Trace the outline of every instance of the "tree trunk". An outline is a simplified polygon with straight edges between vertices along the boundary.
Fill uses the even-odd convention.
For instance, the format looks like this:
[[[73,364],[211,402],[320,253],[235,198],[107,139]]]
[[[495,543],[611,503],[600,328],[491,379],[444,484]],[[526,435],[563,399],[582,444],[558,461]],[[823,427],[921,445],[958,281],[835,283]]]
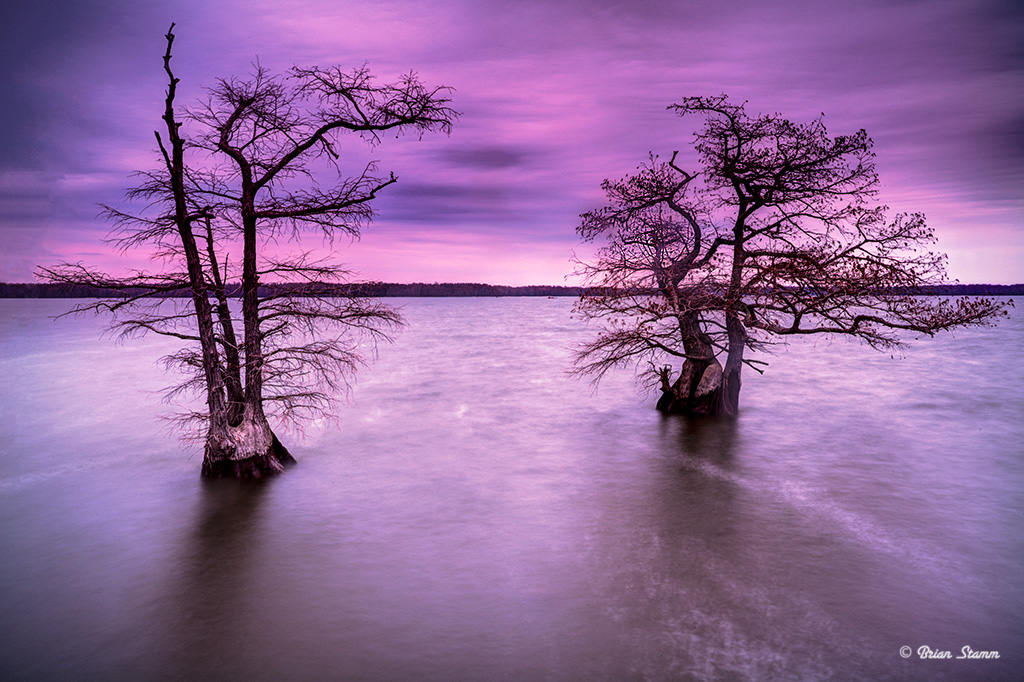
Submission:
[[[247,200],[243,202],[243,220],[244,228],[242,298],[245,355],[244,408],[236,424],[229,423],[208,438],[202,473],[206,477],[218,477],[259,479],[282,473],[285,464],[294,463],[294,459],[273,433],[263,410],[263,351],[259,320],[258,275],[256,264],[256,224],[253,205],[253,193],[248,173],[244,173],[243,183]],[[225,305],[224,311],[228,316],[223,322],[230,328],[231,321]]]
[[[656,405],[657,409],[665,414],[696,415],[713,415],[722,413],[723,401],[723,369],[718,360],[713,357],[709,359],[697,360],[686,359],[679,376],[674,383],[670,383],[667,370],[662,377],[662,394]]]
[[[747,342],[747,333],[737,313],[733,311],[727,311],[726,322],[729,344],[729,349],[723,374],[718,413],[730,416],[738,415],[739,395],[741,387],[741,374],[744,352]]]
[[[244,409],[238,420],[224,420],[215,425],[212,419],[205,450],[202,475],[211,478],[263,478],[281,473],[286,465],[295,461],[273,432],[263,410],[263,364],[264,360],[259,320],[258,275],[256,264],[256,223],[254,205],[254,192],[250,170],[246,166],[243,170],[244,198],[242,204],[244,244],[243,249],[242,305],[243,311],[245,359]],[[226,331],[231,328],[230,316],[221,319]],[[223,314],[229,313],[224,305]]]
[[[207,249],[210,270],[213,280],[213,289],[218,302],[216,310],[222,331],[222,349],[225,362],[224,369],[224,379],[227,401],[227,419],[230,426],[240,425],[244,410],[245,398],[241,378],[241,367],[239,349],[224,284],[214,247],[214,238],[210,217],[208,213],[205,218]]]
[[[739,376],[737,371],[734,381],[726,378],[731,370],[732,352],[725,370],[715,356],[711,340],[702,332],[696,315],[684,315],[679,318],[680,333],[687,358],[684,362],[679,376],[673,383],[670,379],[671,367],[663,368],[661,375],[661,396],[655,407],[664,414],[683,415],[735,415],[738,410]],[[742,362],[742,347],[739,355]]]
[[[213,423],[207,439],[201,476],[211,478],[240,478],[257,479],[276,475],[284,470],[285,465],[292,464],[295,460],[274,434],[261,410],[251,410],[248,405],[239,424],[235,426],[222,422],[214,429]]]

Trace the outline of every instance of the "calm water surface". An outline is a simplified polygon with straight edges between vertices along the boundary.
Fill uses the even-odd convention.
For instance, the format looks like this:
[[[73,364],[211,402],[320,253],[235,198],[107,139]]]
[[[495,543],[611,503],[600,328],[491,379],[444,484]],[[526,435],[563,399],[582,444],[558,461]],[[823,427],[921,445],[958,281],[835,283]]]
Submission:
[[[265,486],[199,480],[200,454],[164,432],[157,390],[168,381],[154,361],[174,346],[158,338],[119,346],[101,337],[102,319],[49,320],[70,302],[0,300],[0,680],[1012,680],[1024,663],[1024,408],[1024,315],[1019,311],[995,330],[973,330],[913,344],[906,358],[892,358],[843,341],[795,343],[774,357],[766,376],[747,375],[740,419],[731,423],[662,419],[623,371],[598,390],[565,375],[571,344],[587,335],[570,317],[571,299],[399,299],[409,326],[361,376],[339,419],[284,438],[301,463]],[[1000,653],[999,660],[921,660],[916,650],[923,645],[958,656],[963,647]]]

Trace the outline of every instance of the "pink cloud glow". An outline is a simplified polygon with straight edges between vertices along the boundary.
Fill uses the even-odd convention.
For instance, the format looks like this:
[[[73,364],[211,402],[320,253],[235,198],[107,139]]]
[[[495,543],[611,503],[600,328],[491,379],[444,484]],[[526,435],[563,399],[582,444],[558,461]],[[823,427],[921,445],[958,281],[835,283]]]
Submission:
[[[1024,62],[1024,13],[1015,2],[985,1],[810,3],[782,0],[773,3],[582,0],[562,3],[443,2],[439,0],[360,2],[241,0],[210,2],[175,0],[156,6],[124,0],[78,0],[66,6],[46,0],[21,9],[4,27],[0,91],[10,103],[0,115],[7,134],[0,142],[0,280],[29,281],[35,265],[79,259],[115,270],[145,266],[144,254],[116,259],[100,241],[108,229],[95,205],[119,202],[132,170],[150,167],[163,94],[162,37],[171,21],[178,22],[175,58],[183,102],[193,101],[218,77],[245,73],[254,58],[279,72],[293,63],[356,66],[365,62],[385,81],[413,68],[428,82],[456,87],[455,106],[464,113],[451,137],[387,140],[373,151],[352,140],[353,171],[371,157],[401,179],[378,204],[379,217],[358,243],[339,242],[337,257],[367,279],[393,281],[475,281],[499,284],[562,284],[572,270],[571,252],[582,251],[574,232],[579,213],[600,205],[600,180],[629,172],[652,151],[663,155],[688,148],[693,130],[665,109],[682,96],[726,92],[758,111],[778,111],[797,120],[824,113],[832,133],[866,129],[875,140],[884,201],[896,210],[926,212],[949,258],[950,277],[965,282],[1024,282]],[[322,248],[315,238],[305,248]]]

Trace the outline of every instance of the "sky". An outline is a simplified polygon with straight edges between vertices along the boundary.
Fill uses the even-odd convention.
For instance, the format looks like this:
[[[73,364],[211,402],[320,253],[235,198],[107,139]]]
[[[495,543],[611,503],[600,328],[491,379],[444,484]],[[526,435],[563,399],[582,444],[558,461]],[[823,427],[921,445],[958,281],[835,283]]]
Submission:
[[[358,173],[368,154],[400,179],[376,203],[378,215],[357,243],[335,242],[336,256],[363,279],[396,282],[479,282],[510,285],[572,284],[573,255],[585,259],[593,252],[574,233],[581,213],[602,206],[601,180],[631,173],[652,152],[665,156],[692,147],[694,124],[666,110],[685,96],[727,94],[754,112],[778,112],[795,121],[822,115],[832,135],[865,129],[875,142],[882,201],[895,211],[924,212],[946,254],[950,279],[968,283],[1024,283],[1024,5],[1017,0],[772,0],[362,0],[40,0],[5,4],[0,30],[0,281],[31,282],[36,266],[79,260],[115,273],[146,266],[145,253],[118,255],[103,240],[111,228],[100,216],[99,204],[121,205],[133,171],[156,165],[154,131],[162,126],[164,33],[176,21],[174,59],[181,105],[195,102],[217,78],[248,74],[255,60],[279,73],[294,64],[353,67],[365,64],[385,83],[414,69],[426,83],[454,87],[454,106],[462,115],[451,135],[387,139],[370,151],[356,138],[342,148]],[[314,236],[303,248],[328,249]]]

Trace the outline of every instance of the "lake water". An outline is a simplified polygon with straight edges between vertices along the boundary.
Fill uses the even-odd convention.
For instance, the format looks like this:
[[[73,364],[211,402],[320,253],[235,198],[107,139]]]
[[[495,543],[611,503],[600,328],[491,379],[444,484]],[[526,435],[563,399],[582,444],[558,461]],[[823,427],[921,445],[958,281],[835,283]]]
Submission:
[[[914,342],[906,358],[893,358],[847,342],[801,341],[775,355],[765,376],[748,373],[735,423],[662,418],[625,372],[613,375],[594,393],[586,382],[565,376],[570,345],[589,334],[570,318],[571,298],[398,299],[409,325],[361,376],[339,419],[283,438],[300,463],[265,486],[200,480],[201,455],[164,431],[157,390],[168,381],[154,361],[175,346],[162,338],[119,344],[101,337],[103,319],[48,319],[70,307],[67,300],[1,300],[0,310],[0,680],[1018,680],[1024,653],[1024,310],[998,326]],[[955,660],[964,647],[999,652],[1000,659]],[[952,660],[919,658],[921,646],[951,652]]]

